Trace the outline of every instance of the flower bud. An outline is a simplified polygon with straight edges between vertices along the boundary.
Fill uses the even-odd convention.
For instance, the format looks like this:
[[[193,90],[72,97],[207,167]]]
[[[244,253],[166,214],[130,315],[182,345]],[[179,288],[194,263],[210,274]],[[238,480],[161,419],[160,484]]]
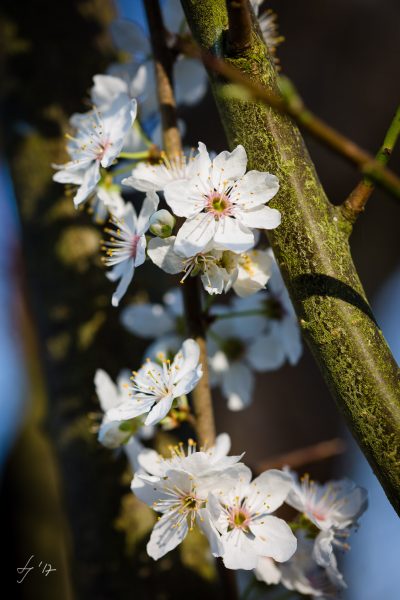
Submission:
[[[167,210],[163,209],[155,212],[150,219],[150,231],[155,235],[161,238],[166,238],[171,236],[176,221],[173,215]]]

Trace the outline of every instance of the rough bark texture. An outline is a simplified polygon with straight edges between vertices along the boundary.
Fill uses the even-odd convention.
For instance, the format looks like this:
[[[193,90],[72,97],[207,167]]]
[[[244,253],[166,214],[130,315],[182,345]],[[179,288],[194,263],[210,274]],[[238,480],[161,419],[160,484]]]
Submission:
[[[399,370],[373,316],[352,260],[348,241],[350,228],[337,209],[328,202],[298,129],[291,120],[260,104],[229,98],[221,92],[221,80],[210,73],[215,97],[230,145],[243,144],[248,154],[249,168],[272,172],[279,177],[281,189],[270,205],[282,211],[282,225],[269,237],[296,309],[304,336],[338,405],[386,492],[395,509],[400,513],[400,387]],[[251,77],[276,91],[276,75],[274,66],[255,25],[251,47],[238,56],[228,56],[226,36],[227,16],[224,0],[182,0],[183,6],[196,41],[205,49],[225,59]]]

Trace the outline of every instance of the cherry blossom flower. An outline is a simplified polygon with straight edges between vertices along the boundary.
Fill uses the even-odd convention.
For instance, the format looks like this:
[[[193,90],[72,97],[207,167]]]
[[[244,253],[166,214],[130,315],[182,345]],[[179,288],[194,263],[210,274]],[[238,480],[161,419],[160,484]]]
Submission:
[[[306,475],[299,481],[295,473],[290,473],[292,480],[292,487],[287,499],[288,503],[306,516],[313,524],[323,531],[334,528],[339,529],[344,529],[356,524],[357,520],[366,509],[367,505],[367,493],[365,489],[346,479],[331,481],[325,484],[320,484],[313,481]]]
[[[237,279],[238,275],[238,267],[240,256],[232,252],[215,249],[206,247],[203,251],[196,254],[194,256],[188,257],[178,252],[175,245],[176,237],[171,236],[164,239],[158,238],[154,238],[149,242],[148,249],[148,255],[155,264],[169,274],[184,273],[180,283],[183,283],[188,276],[200,275],[204,289],[210,294],[220,294],[229,290]]]
[[[106,266],[113,267],[107,276],[112,281],[120,280],[116,290],[112,297],[112,306],[118,306],[128,287],[133,278],[136,267],[144,263],[145,259],[146,238],[145,234],[149,227],[149,222],[152,215],[157,209],[159,200],[157,194],[149,191],[145,198],[139,215],[137,215],[132,204],[127,203],[122,217],[118,218],[112,215],[111,222],[113,229],[106,229],[106,233],[111,236],[109,240],[104,242],[103,248],[107,255],[104,260]]]
[[[347,539],[350,533],[350,528],[356,526],[358,519],[366,509],[368,502],[366,490],[347,479],[332,481],[322,485],[310,480],[306,474],[299,483],[296,473],[290,473],[292,480],[292,487],[287,499],[287,503],[295,508],[306,516],[308,520],[321,531],[316,537],[313,552],[314,560],[321,566],[335,570],[336,560],[334,553],[334,546],[347,550],[348,548]]]
[[[162,515],[154,528],[147,546],[148,554],[156,560],[177,546],[184,538],[189,530],[197,523],[208,538],[213,553],[218,556],[222,550],[220,543],[220,535],[211,522],[207,508],[209,491],[216,488],[226,490],[233,486],[235,481],[248,471],[246,466],[238,462],[242,456],[227,456],[230,448],[230,437],[226,434],[221,434],[217,438],[214,446],[207,450],[203,449],[197,450],[194,442],[189,441],[187,454],[182,444],[172,449],[171,458],[163,458],[153,450],[143,449],[134,458],[134,463],[137,468],[131,487],[136,496]]]
[[[209,492],[218,485],[218,489],[228,490],[247,468],[239,463],[224,470],[212,469],[207,468],[207,459],[198,452],[188,457],[193,463],[198,463],[199,469],[193,474],[183,469],[170,469],[164,473],[162,478],[155,476],[136,473],[132,483],[132,490],[137,497],[162,515],[154,526],[147,547],[147,553],[156,561],[180,544],[196,523],[207,537],[213,554],[218,556],[222,551],[220,537],[211,520],[207,507]]]
[[[144,439],[148,439],[152,437],[154,432],[154,428],[144,426],[141,420],[137,418],[126,422],[115,421],[109,418],[109,411],[123,403],[129,398],[129,371],[122,371],[117,379],[116,385],[107,373],[103,369],[98,369],[95,374],[94,382],[96,391],[104,416],[99,430],[98,437],[100,443],[109,448],[117,448],[126,444],[134,434]]]
[[[70,141],[67,147],[71,160],[67,164],[55,166],[60,171],[53,176],[54,181],[66,183],[75,183],[79,186],[74,197],[74,203],[76,207],[83,202],[94,192],[101,177],[101,167],[106,168],[110,166],[120,153],[126,136],[131,128],[136,116],[136,100],[127,101],[122,97],[117,97],[102,113],[96,109],[74,121],[78,128],[74,137],[69,137]],[[79,172],[79,176],[75,173]]]
[[[243,455],[233,456],[228,456],[231,445],[230,436],[226,433],[221,433],[216,437],[215,444],[209,448],[197,448],[196,443],[192,440],[188,440],[187,450],[182,443],[169,448],[170,453],[170,457],[164,457],[154,450],[142,447],[137,454],[135,461],[143,473],[161,478],[165,476],[166,472],[171,469],[178,469],[186,471],[191,474],[198,476],[205,473],[224,470],[232,466],[240,461]]]
[[[121,322],[126,329],[137,336],[146,339],[151,339],[156,338],[154,343],[147,347],[145,355],[155,361],[158,356],[165,356],[172,359],[178,351],[184,340],[185,327],[184,323],[183,302],[181,290],[177,288],[172,288],[163,297],[163,304],[158,304],[144,303],[132,304],[123,309],[121,313]]]
[[[273,470],[266,471],[251,482],[251,471],[247,469],[241,473],[240,477],[230,489],[219,489],[217,485],[209,494],[208,507],[213,524],[222,537],[220,541],[222,548],[221,554],[225,567],[232,569],[256,569],[260,557],[265,556],[270,557],[279,562],[287,561],[295,552],[297,544],[296,539],[287,523],[271,514],[284,502],[290,488],[290,479],[283,471]]]
[[[212,242],[215,247],[236,252],[243,252],[253,247],[255,242],[253,228],[274,229],[279,225],[281,216],[279,212],[266,206],[267,201],[274,197],[279,188],[278,179],[273,175],[252,170],[246,173],[247,155],[243,146],[239,146],[231,153],[224,151],[211,160],[204,143],[199,142],[199,153],[196,158],[197,173],[192,178],[173,181],[166,185],[164,191],[166,201],[176,216],[187,218],[178,231],[174,250],[188,257],[200,252]]]
[[[297,550],[290,560],[278,566],[272,559],[263,556],[259,561],[255,570],[255,574],[258,580],[263,581],[268,585],[280,583],[290,590],[296,591],[305,595],[325,599],[337,597],[338,592],[346,586],[341,575],[337,569],[336,565],[326,568],[319,566],[315,561],[313,557],[313,540],[309,538],[304,530],[300,530],[296,532],[297,544]]]
[[[212,312],[217,318],[210,328],[208,334],[208,354],[210,370],[210,382],[212,386],[219,386],[223,395],[227,400],[229,409],[235,411],[244,409],[251,404],[255,380],[253,370],[261,372],[272,370],[281,366],[277,363],[275,349],[269,337],[262,336],[262,343],[259,342],[260,329],[247,325],[252,317],[229,316],[230,309],[224,306],[214,305]],[[219,314],[224,318],[218,318]]]
[[[194,176],[197,170],[197,166],[200,156],[193,157],[192,152],[188,155],[182,154],[172,157],[168,157],[165,152],[162,152],[160,162],[157,164],[141,162],[133,168],[131,176],[123,179],[122,183],[139,191],[163,191],[167,184],[176,180],[189,179]]]
[[[134,374],[130,388],[130,396],[125,402],[110,410],[109,418],[117,421],[124,421],[147,413],[144,425],[153,425],[160,422],[168,413],[175,398],[187,394],[194,389],[202,375],[202,368],[198,361],[200,352],[198,344],[193,339],[186,339],[182,345],[181,350],[177,353],[172,362],[167,359],[162,360],[162,366],[149,360]]]
[[[238,263],[238,275],[233,285],[233,289],[238,296],[245,297],[253,294],[259,291],[265,287],[271,276],[273,267],[273,260],[269,251],[253,249],[241,254]]]

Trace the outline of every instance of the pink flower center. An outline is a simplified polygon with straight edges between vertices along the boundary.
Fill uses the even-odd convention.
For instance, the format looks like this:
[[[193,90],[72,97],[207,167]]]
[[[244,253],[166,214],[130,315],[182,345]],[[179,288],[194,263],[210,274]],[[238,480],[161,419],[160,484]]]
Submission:
[[[132,238],[131,242],[131,246],[130,251],[131,258],[136,258],[137,249],[140,238],[140,236],[138,235],[134,235]]]
[[[251,519],[250,513],[243,507],[234,507],[230,510],[229,517],[229,529],[240,529],[247,532]]]
[[[98,161],[102,160],[106,152],[112,144],[109,140],[105,140],[99,144],[96,154],[96,158]]]
[[[233,205],[229,198],[224,194],[217,192],[213,192],[207,195],[207,202],[205,210],[213,214],[214,218],[218,220],[220,217],[229,215],[233,214]]]

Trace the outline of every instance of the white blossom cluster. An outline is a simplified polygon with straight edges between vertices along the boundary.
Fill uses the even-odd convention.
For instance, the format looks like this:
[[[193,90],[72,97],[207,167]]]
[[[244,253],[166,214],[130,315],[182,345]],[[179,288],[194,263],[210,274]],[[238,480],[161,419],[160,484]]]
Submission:
[[[159,514],[147,545],[147,552],[153,559],[157,560],[178,546],[195,526],[207,537],[212,555],[221,558],[228,569],[254,570],[255,577],[269,585],[278,584],[305,595],[322,598],[334,598],[346,585],[338,567],[334,549],[348,550],[347,538],[367,506],[367,491],[348,480],[332,481],[322,485],[313,482],[306,476],[299,482],[296,475],[287,469],[282,470],[270,469],[253,478],[250,469],[241,462],[243,455],[229,457],[230,439],[227,434],[220,434],[212,448],[197,450],[195,442],[189,440],[186,452],[182,443],[171,449],[171,455],[165,458],[152,449],[146,448],[134,437],[123,446],[135,472],[131,487],[134,494]],[[298,515],[289,523],[274,515],[284,502],[298,511]]]
[[[245,147],[238,145],[232,152],[210,153],[201,141],[196,150],[169,157],[163,152],[154,153],[154,145],[161,145],[160,122],[150,42],[137,24],[117,21],[112,26],[113,39],[124,60],[111,66],[106,75],[95,75],[90,95],[93,107],[86,113],[71,116],[67,147],[69,161],[56,167],[55,181],[72,186],[75,207],[89,204],[99,222],[109,217],[103,248],[108,278],[117,284],[111,300],[116,307],[128,290],[136,270],[147,260],[170,276],[178,275],[182,285],[188,277],[199,277],[205,292],[204,313],[207,319],[207,355],[211,386],[219,388],[231,410],[239,411],[251,403],[255,385],[255,373],[272,371],[287,363],[296,365],[303,350],[297,319],[272,251],[263,246],[260,231],[273,230],[281,224],[281,212],[267,205],[279,191],[279,179],[273,174],[248,169]],[[268,470],[253,479],[250,469],[241,462],[242,456],[228,456],[230,441],[228,434],[219,435],[213,448],[197,450],[195,443],[190,441],[187,452],[179,445],[167,459],[140,443],[153,437],[157,424],[168,428],[189,411],[187,396],[195,389],[203,374],[199,344],[185,335],[183,303],[178,287],[165,294],[163,304],[137,303],[126,306],[121,313],[122,324],[136,336],[151,340],[142,366],[131,375],[121,371],[116,384],[103,369],[96,372],[94,382],[103,414],[98,440],[109,449],[124,449],[134,469],[132,492],[160,514],[147,546],[148,554],[156,560],[177,546],[196,525],[208,539],[212,555],[222,558],[226,568],[251,570],[259,580],[315,597],[333,597],[345,584],[337,566],[335,548],[346,548],[344,541],[366,507],[366,491],[345,480],[319,486],[305,477],[300,483],[290,470]],[[177,104],[198,103],[206,91],[205,69],[196,61],[179,55],[174,65]],[[171,40],[186,29],[182,11],[177,0],[163,2],[164,20]],[[276,42],[273,14],[259,14],[260,0],[252,0],[266,44],[272,47]],[[298,510],[298,517],[290,524],[273,514],[285,503]],[[139,210],[123,198],[123,191],[145,194]],[[233,291],[229,303],[213,303],[215,296]]]

